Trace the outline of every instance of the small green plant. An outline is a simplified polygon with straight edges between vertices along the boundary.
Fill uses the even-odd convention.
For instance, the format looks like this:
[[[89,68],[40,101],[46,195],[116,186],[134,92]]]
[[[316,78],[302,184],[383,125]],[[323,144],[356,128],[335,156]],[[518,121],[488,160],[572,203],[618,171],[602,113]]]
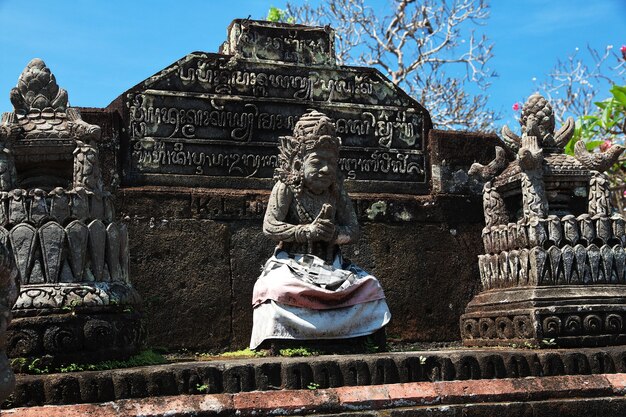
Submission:
[[[367,337],[364,342],[364,349],[366,353],[377,353],[379,350],[379,346],[377,345],[372,337]]]
[[[263,351],[256,351],[248,348],[240,350],[222,353],[220,356],[228,358],[232,358],[253,357],[262,357],[266,355],[267,354]]]
[[[20,369],[24,372],[30,374],[46,374],[56,372],[66,373],[70,372],[91,371],[95,371],[135,367],[140,366],[155,365],[167,363],[167,361],[162,355],[151,350],[145,350],[125,361],[113,360],[100,362],[92,364],[81,364],[73,363],[52,367],[44,364],[41,358],[37,358],[30,360],[26,358],[16,358],[11,361],[12,365]]]
[[[31,374],[46,374],[50,372],[49,366],[43,364],[43,362],[41,358],[30,359],[26,358],[13,358],[11,362],[12,367],[17,368],[24,372]]]
[[[313,382],[309,382],[307,386],[307,389],[311,390],[315,390],[319,388],[321,386],[317,383]]]
[[[200,393],[208,393],[209,391],[209,386],[206,384],[197,384],[196,387],[196,391]]]
[[[281,349],[279,352],[280,356],[289,357],[305,357],[319,355],[319,352],[303,347],[293,348]]]
[[[277,8],[278,7],[271,6],[266,17],[266,20],[273,22],[295,23],[295,19],[291,16],[289,16],[285,10]]]
[[[542,339],[541,341],[541,345],[548,347],[553,347],[557,345],[557,344],[554,338],[550,338],[552,339]]]

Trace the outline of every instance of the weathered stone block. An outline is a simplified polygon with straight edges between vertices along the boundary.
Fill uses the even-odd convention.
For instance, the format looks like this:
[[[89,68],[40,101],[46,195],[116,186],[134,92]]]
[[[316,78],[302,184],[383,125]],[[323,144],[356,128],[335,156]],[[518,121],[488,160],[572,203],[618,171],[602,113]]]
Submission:
[[[147,323],[148,344],[152,346],[184,347],[191,349],[218,349],[228,345],[231,333],[231,311],[230,307],[231,285],[228,247],[229,237],[228,229],[225,225],[209,220],[156,219],[151,221],[135,219],[129,223],[131,262],[131,273],[137,275],[136,288],[144,298],[146,315],[149,319]]]

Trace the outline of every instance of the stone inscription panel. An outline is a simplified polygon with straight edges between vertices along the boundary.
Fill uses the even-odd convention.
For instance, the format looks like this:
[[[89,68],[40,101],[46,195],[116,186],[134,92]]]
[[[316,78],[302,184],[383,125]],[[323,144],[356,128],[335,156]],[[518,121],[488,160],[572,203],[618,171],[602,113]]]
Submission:
[[[224,54],[237,55],[246,59],[257,60],[290,62],[307,65],[335,65],[334,32],[330,27],[306,27],[298,25],[242,20],[236,20],[229,26],[228,41],[223,48]]]
[[[374,105],[388,105],[404,107],[412,107],[415,103],[405,94],[396,88],[377,71],[367,68],[346,67],[316,68],[246,61],[237,61],[236,65],[225,55],[194,53],[178,62],[175,66],[166,70],[149,80],[149,88],[154,90],[169,91],[179,91],[225,95],[239,95],[258,98],[273,98],[300,101]]]
[[[197,53],[189,56],[144,82],[141,88],[127,94],[125,114],[129,148],[125,165],[128,185],[170,185],[269,188],[277,160],[279,137],[290,135],[299,117],[313,107],[335,120],[338,134],[342,140],[339,166],[347,180],[346,187],[353,191],[402,192],[419,193],[427,189],[424,142],[429,116],[424,110],[375,71],[350,68],[311,68],[243,61],[232,62],[222,55]]]

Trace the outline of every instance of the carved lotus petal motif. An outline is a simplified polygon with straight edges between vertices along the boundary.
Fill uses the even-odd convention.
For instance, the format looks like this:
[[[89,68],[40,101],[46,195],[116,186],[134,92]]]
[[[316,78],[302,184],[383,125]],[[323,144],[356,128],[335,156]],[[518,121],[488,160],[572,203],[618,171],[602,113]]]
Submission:
[[[573,247],[570,245],[565,245],[561,250],[561,256],[563,268],[562,275],[562,282],[558,282],[561,283],[567,284],[571,283],[573,268],[574,268],[575,254]]]
[[[509,271],[509,267],[508,252],[504,251],[497,255],[498,259],[499,272],[501,283],[501,287],[510,287],[509,276],[510,276]]]
[[[506,227],[507,231],[507,246],[509,250],[511,250],[517,248],[518,235],[517,237],[518,230],[515,223],[508,223]]]
[[[529,242],[531,246],[542,246],[547,239],[546,222],[544,219],[540,219],[536,217],[532,217],[530,221],[528,227],[528,236]]]
[[[583,238],[589,243],[594,242],[596,235],[595,225],[590,215],[588,214],[581,214],[577,219],[580,227],[580,231]]]
[[[11,229],[9,233],[9,238],[17,266],[20,273],[22,283],[29,284],[30,272],[33,265],[36,248],[36,229],[28,223],[20,223]]]
[[[563,230],[561,222],[558,217],[554,215],[550,215],[548,218],[548,237],[550,241],[554,242],[554,244],[559,245],[563,236]]]
[[[600,249],[602,265],[600,266],[602,267],[601,274],[599,282],[605,283],[610,282],[616,283],[617,278],[613,270],[613,251],[611,247],[605,244]]]
[[[88,225],[89,233],[89,251],[91,259],[91,263],[92,271],[96,281],[102,281],[104,277],[105,246],[106,240],[106,228],[101,220],[94,220]]]
[[[600,268],[601,255],[600,250],[595,244],[592,244],[587,247],[587,258],[590,270],[590,281],[584,280],[585,283],[591,282],[596,283],[601,279],[602,272]]]
[[[497,288],[501,286],[500,283],[499,271],[498,260],[498,256],[496,255],[489,255],[489,263],[490,279],[492,288]]]
[[[567,215],[562,218],[563,231],[565,239],[568,240],[571,245],[575,245],[578,241],[580,237],[579,227],[576,218],[572,215]]]
[[[611,217],[612,227],[613,236],[621,242],[624,243],[625,241],[625,222],[623,216],[616,214]]]
[[[109,269],[109,273],[112,281],[122,281],[122,275],[120,263],[120,250],[121,242],[120,231],[117,223],[112,223],[107,226],[106,251],[106,258]]]
[[[72,271],[76,280],[79,281],[83,281],[89,231],[86,225],[77,220],[73,220],[70,224],[66,226],[65,230],[68,240],[69,252],[68,257]]]
[[[512,286],[517,286],[519,281],[518,277],[519,271],[519,250],[513,250],[509,252],[509,270],[511,281]]]
[[[53,193],[51,200],[50,215],[55,218],[57,222],[63,224],[70,215],[69,198],[63,190],[63,194],[59,194]]]
[[[563,271],[559,269],[561,261],[562,253],[560,249],[556,246],[551,246],[548,251],[550,266],[551,280],[546,283],[555,284],[563,284],[564,282]]]
[[[42,226],[38,231],[47,282],[52,283],[58,282],[59,275],[63,258],[63,246],[65,234],[63,227],[55,222],[51,221]]]
[[[571,283],[578,284],[584,282],[588,282],[590,279],[590,273],[589,268],[587,264],[587,250],[582,244],[578,244],[574,246],[574,250],[576,259],[576,265],[575,276],[573,273]]]
[[[616,275],[617,282],[622,284],[626,282],[626,277],[624,276],[626,265],[626,253],[621,245],[615,245],[613,248],[613,263]]]
[[[484,290],[490,289],[491,287],[489,268],[488,261],[488,255],[479,255],[478,258],[479,269],[481,278],[481,282]]]
[[[545,267],[547,255],[546,256],[546,251],[539,247],[535,247],[530,250],[529,258],[530,262],[529,281],[530,285],[542,285],[546,283],[542,282],[547,271]]]
[[[13,224],[17,224],[23,222],[27,220],[27,213],[25,205],[23,195],[18,197],[14,197],[10,199],[9,208],[9,221]]]
[[[597,237],[605,243],[612,237],[612,227],[610,219],[606,216],[593,216],[596,223],[596,227]]]
[[[71,210],[72,216],[80,220],[85,221],[89,216],[89,205],[88,196],[86,192],[83,188],[75,189],[72,194],[71,203]]]
[[[518,222],[516,225],[517,233],[516,231],[517,241],[516,243],[517,247],[522,248],[527,247],[528,243],[527,228],[524,222]]]
[[[519,251],[519,276],[518,281],[520,286],[527,285],[529,281],[529,250],[525,248]]]
[[[40,224],[45,219],[48,217],[48,209],[45,198],[36,196],[32,198],[30,205],[30,211],[29,216],[31,221],[36,224]],[[39,191],[43,192],[44,191],[38,190]]]
[[[484,245],[485,251],[485,253],[493,253],[492,237],[490,228],[485,227],[482,231],[482,237]]]

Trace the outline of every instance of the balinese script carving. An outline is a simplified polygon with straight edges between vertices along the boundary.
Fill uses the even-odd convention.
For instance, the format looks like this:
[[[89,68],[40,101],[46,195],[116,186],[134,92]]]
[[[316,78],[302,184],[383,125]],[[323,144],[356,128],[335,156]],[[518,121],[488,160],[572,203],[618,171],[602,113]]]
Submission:
[[[312,109],[322,112],[335,121],[336,131],[342,140],[339,165],[345,177],[347,190],[372,190],[384,183],[386,192],[424,192],[427,187],[424,142],[430,123],[429,115],[421,106],[374,69],[338,66],[334,63],[332,29],[236,20],[230,28],[228,41],[221,49],[222,54],[192,53],[127,92],[122,99],[126,107],[123,111],[128,156],[125,160],[126,184],[164,185],[229,186],[222,177],[238,177],[239,185],[256,188],[270,189],[272,171],[276,164],[277,138],[290,133],[300,115]]]

